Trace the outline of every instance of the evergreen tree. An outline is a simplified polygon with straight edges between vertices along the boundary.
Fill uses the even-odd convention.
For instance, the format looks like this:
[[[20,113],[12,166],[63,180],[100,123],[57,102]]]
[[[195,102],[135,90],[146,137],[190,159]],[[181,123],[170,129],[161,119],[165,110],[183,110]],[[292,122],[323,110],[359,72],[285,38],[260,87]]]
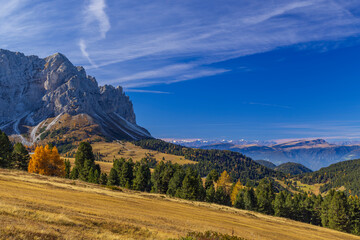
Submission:
[[[244,208],[247,210],[253,210],[251,211],[257,210],[257,200],[256,198],[254,189],[251,187],[247,187],[244,193]]]
[[[349,220],[350,218],[348,214],[348,207],[347,198],[344,192],[335,192],[330,202],[328,215],[328,226],[332,229],[348,232],[350,228],[349,224],[350,224]]]
[[[13,168],[23,170],[27,170],[30,159],[29,153],[25,147],[22,143],[16,143],[13,150],[12,155],[10,167]]]
[[[75,157],[75,166],[79,168],[80,170],[83,167],[86,160],[89,160],[93,162],[95,161],[95,157],[92,150],[90,143],[86,142],[81,142],[78,147]]]
[[[210,171],[206,178],[205,183],[205,189],[207,189],[212,185],[213,185],[214,182],[217,182],[219,177],[218,172],[214,169]]]
[[[95,183],[98,183],[100,178],[101,170],[99,165],[95,163],[95,157],[92,150],[90,143],[86,142],[81,142],[77,150],[75,157],[75,165],[70,175],[71,175],[72,180],[73,179],[79,178],[80,180],[87,181]]]
[[[175,172],[177,167],[169,162],[165,163],[161,162],[155,167],[154,172],[152,175],[152,181],[153,187],[152,191],[154,192],[161,193],[167,193],[169,183]]]
[[[288,215],[288,210],[286,206],[286,199],[288,195],[288,193],[284,191],[282,191],[276,195],[274,202],[274,210],[275,216],[283,217],[287,217]]]
[[[275,197],[273,186],[271,181],[266,179],[262,179],[256,189],[257,207],[258,211],[267,214],[272,215],[273,213],[272,203]]]
[[[348,201],[349,203],[350,222],[351,223],[350,230],[351,233],[356,235],[360,235],[360,202],[358,197],[356,196],[350,196]]]
[[[323,200],[321,207],[321,222],[323,227],[329,227],[329,218],[330,218],[329,214],[329,210],[330,204],[332,199],[335,194],[335,190],[331,189]]]
[[[65,165],[65,178],[70,178],[71,168],[71,164],[69,160],[66,160],[64,161]]]
[[[215,193],[216,195],[215,189],[213,184],[209,186],[206,191],[206,195],[205,200],[207,202],[211,202],[209,203],[215,202]]]
[[[240,190],[240,192],[239,190],[235,200],[233,204],[234,206],[235,207],[241,209],[245,209],[244,194],[244,190]]]
[[[118,172],[120,186],[130,189],[132,185],[133,179],[134,178],[133,173],[134,164],[130,158],[129,160],[124,162],[121,167],[120,172]]]
[[[143,162],[139,165],[137,166],[135,174],[135,178],[133,182],[133,189],[140,191],[145,191],[149,192],[151,189],[151,174],[149,166],[145,163]]]
[[[185,177],[185,172],[182,167],[177,167],[175,172],[169,183],[167,193],[168,194],[172,196],[177,196],[178,193],[179,195],[179,189],[181,189],[182,183]]]
[[[117,185],[118,187],[119,183],[119,179],[118,175],[117,170],[113,167],[110,171],[108,178],[107,185],[113,186],[111,185]]]
[[[200,176],[192,167],[188,167],[186,170],[186,174],[183,181],[180,196],[182,198],[192,200],[203,200],[204,196],[204,188],[203,188]]]
[[[5,133],[0,130],[0,167],[10,167],[11,159],[11,154],[13,150],[13,147],[8,137]]]
[[[219,204],[230,206],[231,204],[231,202],[230,197],[225,188],[226,187],[220,186],[218,187],[217,187],[215,195],[215,202]]]
[[[107,185],[108,177],[106,173],[102,173],[100,176],[100,184],[103,185]]]

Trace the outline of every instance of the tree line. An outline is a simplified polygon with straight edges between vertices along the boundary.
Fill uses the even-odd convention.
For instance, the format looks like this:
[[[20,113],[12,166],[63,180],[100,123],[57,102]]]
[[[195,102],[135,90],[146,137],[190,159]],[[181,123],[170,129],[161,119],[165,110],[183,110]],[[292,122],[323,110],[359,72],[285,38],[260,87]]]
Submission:
[[[237,152],[222,150],[210,150],[191,148],[184,147],[176,144],[170,143],[157,139],[143,139],[132,143],[143,148],[158,151],[164,153],[183,156],[187,159],[198,162],[195,166],[196,169],[201,176],[206,176],[213,168],[219,172],[227,171],[233,179],[239,179],[243,182],[250,181],[256,181],[266,177],[277,177],[279,178],[285,176],[283,173],[275,171],[259,164],[242,154]]]

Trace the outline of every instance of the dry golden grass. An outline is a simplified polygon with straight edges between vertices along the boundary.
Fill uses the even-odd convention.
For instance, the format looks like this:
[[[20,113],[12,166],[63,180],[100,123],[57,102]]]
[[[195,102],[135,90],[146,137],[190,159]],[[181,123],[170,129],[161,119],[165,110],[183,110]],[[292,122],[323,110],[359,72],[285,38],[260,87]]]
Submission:
[[[95,163],[100,165],[101,171],[101,172],[108,173],[109,173],[113,165],[113,163],[111,162],[95,161]],[[72,167],[75,166],[75,158],[62,157],[62,159],[68,159],[70,162]]]
[[[212,204],[193,202],[171,198],[161,195],[136,192],[127,190],[113,191],[100,186],[82,182],[36,175],[18,171],[0,169],[0,232],[0,239],[167,239],[185,235],[190,231],[202,231],[210,230],[229,234],[233,233],[238,236],[248,239],[290,239],[299,240],[303,239],[344,240],[360,239],[359,237],[282,218],[268,216],[257,213]]]
[[[100,165],[102,172],[109,173],[112,167],[113,163],[112,163],[114,158],[120,158],[122,157],[126,159],[132,158],[135,162],[139,161],[147,155],[145,154],[149,154],[158,161],[170,161],[173,163],[177,163],[181,165],[186,164],[196,164],[196,162],[186,159],[182,156],[177,156],[175,155],[162,153],[155,151],[143,149],[129,142],[97,142],[92,144],[94,154],[95,153],[101,153],[103,161],[96,161],[96,163]],[[63,159],[69,159],[72,166],[74,166],[75,162],[75,158],[63,157]]]
[[[320,191],[320,187],[325,184],[318,184],[310,185],[299,182],[301,181],[296,181],[292,180],[297,183],[297,187],[305,192],[311,192],[317,195],[321,193]],[[287,188],[286,184],[281,180],[276,180],[278,179],[274,180],[279,183],[282,187]],[[299,193],[301,192],[291,189],[288,190],[292,192],[293,193]],[[327,194],[325,193],[321,194],[323,195]]]
[[[93,149],[94,153],[100,153],[104,160],[112,162],[114,158],[120,158],[122,157],[126,159],[131,158],[135,161],[139,161],[144,158],[146,154],[151,154],[155,159],[159,161],[163,160],[164,157],[165,161],[170,161],[173,163],[177,163],[182,165],[185,164],[192,164],[197,162],[185,159],[183,156],[178,156],[170,154],[161,153],[153,150],[143,149],[129,142],[97,142],[92,144]]]

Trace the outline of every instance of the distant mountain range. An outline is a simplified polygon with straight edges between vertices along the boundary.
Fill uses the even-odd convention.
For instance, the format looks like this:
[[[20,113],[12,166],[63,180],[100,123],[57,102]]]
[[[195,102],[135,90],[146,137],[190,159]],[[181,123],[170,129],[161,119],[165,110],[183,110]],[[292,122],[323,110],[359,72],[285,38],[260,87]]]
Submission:
[[[45,58],[40,58],[36,56],[26,56],[21,53],[0,49],[0,129],[11,135],[26,144],[30,144],[51,138],[53,140],[67,142],[92,138],[103,139],[119,139],[136,140],[151,137],[150,133],[145,129],[137,125],[132,103],[121,87],[114,87],[109,85],[99,86],[95,78],[86,74],[83,67],[74,66],[63,54],[57,53]]]
[[[207,149],[229,150],[241,153],[255,160],[267,160],[277,165],[289,162],[299,163],[313,170],[316,170],[334,163],[342,161],[360,158],[360,144],[356,143],[346,142],[339,144],[331,144],[322,139],[317,139],[313,140],[302,140],[290,141],[278,144],[274,142],[266,142],[248,141],[242,140],[240,145],[235,141],[213,142],[205,143],[201,146],[197,146],[198,148]],[[191,144],[178,142],[176,143],[188,146]]]

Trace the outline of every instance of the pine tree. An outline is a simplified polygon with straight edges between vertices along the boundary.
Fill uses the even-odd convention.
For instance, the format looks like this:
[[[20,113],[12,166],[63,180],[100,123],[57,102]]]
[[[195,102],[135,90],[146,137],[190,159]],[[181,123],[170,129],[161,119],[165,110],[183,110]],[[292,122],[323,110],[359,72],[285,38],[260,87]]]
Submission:
[[[276,194],[276,196],[274,202],[274,210],[275,216],[283,217],[287,217],[288,215],[288,210],[286,206],[286,200],[288,193],[284,191],[279,192],[281,193]]]
[[[230,197],[225,188],[226,187],[220,186],[218,187],[217,187],[215,195],[215,202],[219,204],[230,206],[231,204],[231,202]]]
[[[350,230],[351,233],[356,235],[360,235],[360,201],[358,197],[356,196],[350,196],[348,200],[349,204],[350,222],[351,223]]]
[[[99,165],[95,163],[95,157],[92,150],[90,143],[86,142],[81,142],[77,150],[75,157],[75,165],[70,175],[72,179],[74,179],[78,178],[81,180],[96,183],[98,183],[100,178],[101,170]]]
[[[242,190],[238,191],[238,192],[235,199],[234,204],[233,202],[234,207],[241,209],[245,209],[244,193],[244,190]]]
[[[209,203],[215,202],[215,188],[213,184],[209,186],[206,191],[206,195],[205,200],[207,202],[211,202]]]
[[[185,199],[194,200],[203,200],[204,196],[204,190],[202,186],[202,183],[200,183],[199,179],[201,180],[200,176],[199,175],[196,171],[194,171],[192,167],[188,167],[186,170],[186,174],[183,181],[181,189],[180,197]]]
[[[75,166],[79,168],[80,170],[83,167],[86,160],[89,160],[93,162],[95,161],[95,157],[92,150],[90,143],[86,142],[81,142],[78,147],[75,157]]]
[[[120,186],[125,187],[129,189],[131,188],[133,180],[133,169],[134,165],[131,159],[128,159],[130,160],[124,162],[121,167],[120,172],[118,172]]]
[[[145,163],[140,163],[140,165],[136,167],[135,178],[133,182],[133,189],[136,190],[141,191],[145,191],[149,192],[151,189],[151,174],[149,166]]]
[[[107,185],[108,178],[106,173],[102,173],[100,176],[100,184],[103,185]]]
[[[247,187],[244,193],[244,208],[247,210],[253,210],[251,211],[257,210],[257,202],[254,189],[251,187]]]
[[[118,186],[119,184],[119,179],[117,171],[115,168],[112,168],[110,171],[108,178],[107,185],[111,185],[110,186],[114,185]]]
[[[71,164],[69,160],[66,160],[64,161],[65,165],[65,178],[70,178],[71,168]]]
[[[212,170],[211,170],[209,174],[207,176],[205,182],[205,189],[207,189],[212,185],[213,185],[214,182],[218,181],[219,175],[218,177],[218,172],[214,169]]]
[[[13,150],[12,155],[10,167],[13,168],[23,170],[27,170],[30,159],[29,153],[25,147],[22,143],[16,143]]]
[[[267,214],[272,215],[273,213],[272,203],[275,197],[273,186],[271,181],[266,179],[262,179],[259,184],[259,185],[256,189],[257,207],[258,211]]]
[[[349,220],[350,218],[348,214],[348,208],[347,198],[344,192],[335,192],[330,202],[328,216],[328,226],[332,229],[348,232],[350,228],[349,224],[350,224]]]
[[[13,147],[8,137],[5,133],[0,130],[0,167],[6,167],[4,168],[10,167],[11,159],[11,154],[13,150]]]
[[[181,188],[183,180],[184,180],[185,176],[185,172],[182,167],[178,167],[175,172],[169,183],[167,193],[168,194],[172,196],[176,196],[177,195],[175,194],[180,192],[178,190]]]

